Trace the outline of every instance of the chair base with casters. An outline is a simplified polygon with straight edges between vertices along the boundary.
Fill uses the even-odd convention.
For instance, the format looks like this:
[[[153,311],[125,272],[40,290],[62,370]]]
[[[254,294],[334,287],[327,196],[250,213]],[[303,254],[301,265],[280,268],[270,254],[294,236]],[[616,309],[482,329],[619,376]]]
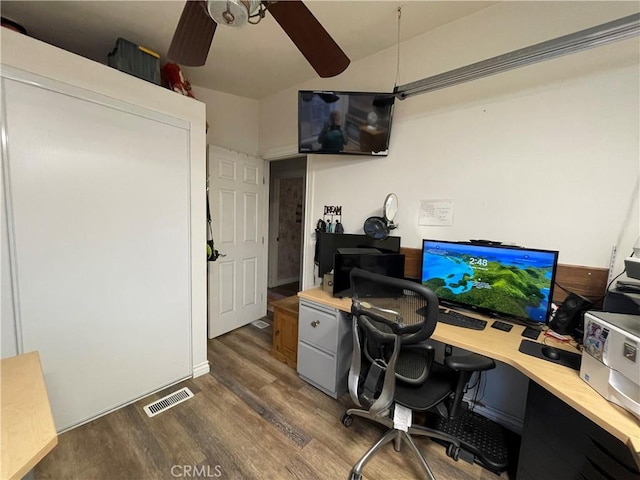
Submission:
[[[352,468],[349,476],[349,480],[361,480],[362,476],[362,470],[375,453],[388,443],[394,442],[394,448],[396,452],[400,452],[403,443],[408,444],[410,449],[417,457],[424,472],[430,480],[436,480],[425,458],[414,442],[412,436],[423,436],[449,443],[447,451],[452,452],[450,456],[457,456],[458,449],[460,445],[458,440],[454,437],[450,435],[427,427],[415,425],[409,427],[407,432],[394,428],[394,423],[392,417],[392,413],[384,417],[376,417],[366,410],[358,409],[350,409],[341,417],[341,421],[347,428],[353,423],[353,416],[362,417],[390,428],[361,458]]]
[[[435,348],[426,342],[435,330],[438,316],[438,299],[434,292],[425,286],[411,281],[388,277],[354,268],[351,272],[353,330],[353,355],[348,377],[349,393],[355,406],[344,414],[341,420],[345,426],[350,426],[355,415],[388,427],[388,431],[359,460],[350,471],[350,480],[361,480],[363,468],[376,453],[387,444],[393,442],[395,450],[400,453],[403,443],[417,456],[421,469],[429,480],[435,480],[434,474],[415,442],[415,437],[427,437],[448,444],[447,454],[456,461],[460,453],[460,440],[454,435],[426,426],[412,424],[393,417],[403,417],[410,412],[436,412],[448,418],[455,418],[460,411],[465,387],[472,373],[494,368],[495,361],[475,354],[445,357],[443,364],[435,362]],[[409,412],[399,411],[403,407]]]
[[[377,415],[368,410],[354,408],[350,409],[342,416],[341,421],[346,428],[352,425],[354,415],[364,418],[390,428],[383,437],[371,447],[353,467],[348,480],[361,480],[363,468],[373,455],[385,445],[393,440],[395,452],[400,452],[403,441],[408,444],[411,450],[418,458],[420,464],[428,479],[435,480],[434,475],[422,453],[415,444],[412,436],[428,437],[440,443],[447,445],[446,454],[456,462],[464,452],[471,451],[472,444],[463,442],[468,437],[460,436],[458,427],[463,424],[455,420],[459,416],[465,420],[467,410],[462,407],[462,392],[472,373],[494,368],[495,364],[492,359],[474,354],[461,356],[447,357],[444,365],[433,364],[431,368],[429,388],[417,388],[397,383],[394,396],[395,402],[391,409],[395,407],[396,403],[407,407],[411,406],[412,410],[427,412],[434,411],[433,415],[439,419],[434,426],[411,425],[406,432],[394,428],[393,411],[385,411]],[[423,408],[415,408],[417,397],[422,400]],[[463,429],[471,425],[465,423]],[[482,450],[475,449],[476,454]],[[446,409],[441,408],[448,403]]]

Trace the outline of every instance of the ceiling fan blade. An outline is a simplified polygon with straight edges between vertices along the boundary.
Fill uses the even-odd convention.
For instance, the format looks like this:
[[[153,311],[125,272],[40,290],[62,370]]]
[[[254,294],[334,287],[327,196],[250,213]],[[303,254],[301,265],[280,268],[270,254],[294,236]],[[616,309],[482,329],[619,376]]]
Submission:
[[[189,66],[201,66],[205,64],[206,60],[217,25],[209,15],[206,9],[206,1],[198,1],[188,0],[185,5],[171,43],[167,56],[173,61],[179,64]]]
[[[289,0],[274,2],[263,2],[274,18],[316,71],[320,77],[326,78],[335,76],[343,72],[349,64],[350,60],[301,0]]]

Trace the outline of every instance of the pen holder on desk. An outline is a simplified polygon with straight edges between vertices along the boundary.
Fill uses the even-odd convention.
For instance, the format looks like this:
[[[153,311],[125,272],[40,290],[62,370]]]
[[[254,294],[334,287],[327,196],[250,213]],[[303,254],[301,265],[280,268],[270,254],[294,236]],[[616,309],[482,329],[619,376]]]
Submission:
[[[333,278],[333,274],[325,274],[323,277],[322,285],[322,289],[326,292],[330,294],[333,294],[333,284],[334,286]]]

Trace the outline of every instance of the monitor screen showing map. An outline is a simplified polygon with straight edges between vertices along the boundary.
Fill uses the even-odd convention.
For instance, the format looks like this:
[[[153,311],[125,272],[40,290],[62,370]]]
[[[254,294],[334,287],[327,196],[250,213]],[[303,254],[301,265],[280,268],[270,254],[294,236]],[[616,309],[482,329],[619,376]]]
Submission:
[[[421,282],[435,292],[442,303],[461,307],[500,317],[510,317],[528,323],[542,324],[547,322],[549,317],[558,255],[557,251],[520,248],[501,245],[427,240],[423,240],[421,278]]]

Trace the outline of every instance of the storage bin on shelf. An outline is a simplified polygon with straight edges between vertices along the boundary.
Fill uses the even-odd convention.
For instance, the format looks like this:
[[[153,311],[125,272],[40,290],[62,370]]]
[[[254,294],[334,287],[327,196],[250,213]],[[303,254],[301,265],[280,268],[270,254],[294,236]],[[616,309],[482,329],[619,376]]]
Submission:
[[[162,84],[161,81],[159,55],[153,51],[122,38],[118,38],[115,47],[108,55],[108,65],[121,71],[158,85]]]

